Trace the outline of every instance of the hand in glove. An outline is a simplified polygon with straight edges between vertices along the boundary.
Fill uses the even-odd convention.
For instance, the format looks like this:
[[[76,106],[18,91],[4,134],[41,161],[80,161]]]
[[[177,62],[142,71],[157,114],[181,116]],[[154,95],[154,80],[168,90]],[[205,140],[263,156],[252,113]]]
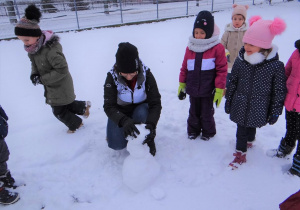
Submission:
[[[183,83],[179,82],[178,95],[179,100],[184,100],[186,97],[186,83]]]
[[[213,102],[216,103],[216,107],[219,107],[220,104],[223,96],[224,89],[215,88],[217,89],[215,89],[215,93],[214,97]]]
[[[276,123],[279,117],[279,115],[273,115],[268,118],[268,122],[271,126],[272,125]]]
[[[137,134],[139,135],[140,133],[136,126],[135,125],[133,120],[129,118],[128,117],[122,125],[124,133],[125,138],[129,135],[134,137],[134,138],[138,137],[135,135]]]
[[[230,114],[230,110],[231,106],[229,100],[226,100],[225,105],[225,113]]]
[[[227,61],[228,62],[230,63],[230,55],[229,51],[226,51],[225,53]]]
[[[145,139],[142,144],[148,143],[147,144],[149,148],[149,151],[154,157],[156,153],[156,148],[155,144],[154,139],[156,135],[156,130],[152,124],[146,124],[145,128],[150,130],[150,132],[145,138]]]
[[[35,86],[39,84],[43,84],[42,83],[40,79],[40,75],[38,74],[32,74],[30,77],[30,78],[32,82],[34,86],[35,84]]]

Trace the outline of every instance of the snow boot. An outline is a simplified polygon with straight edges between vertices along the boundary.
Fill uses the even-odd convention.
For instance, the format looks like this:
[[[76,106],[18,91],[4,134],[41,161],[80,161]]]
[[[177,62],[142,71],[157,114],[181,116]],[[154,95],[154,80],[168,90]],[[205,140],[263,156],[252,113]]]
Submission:
[[[296,155],[296,153],[293,158],[293,162],[292,166],[289,170],[289,173],[293,175],[296,175],[300,177],[300,155]]]
[[[16,202],[20,199],[19,194],[15,192],[10,192],[4,188],[4,183],[2,182],[0,182],[0,204],[6,204],[4,205],[12,204]]]
[[[188,139],[193,140],[195,140],[199,135],[200,134],[194,133],[188,133]]]
[[[76,130],[83,126],[83,123],[81,123],[79,127],[75,130],[70,130],[70,129],[66,132],[70,134],[72,133],[75,133]]]
[[[215,136],[214,135],[210,136],[202,135],[201,138],[202,140],[207,141],[211,138]]]
[[[154,140],[153,141],[147,142],[148,148],[149,146],[149,151],[152,156],[155,156],[156,152],[156,148]]]
[[[83,115],[84,118],[88,118],[90,114],[89,110],[91,106],[91,102],[90,101],[86,101],[86,106],[85,113]]]
[[[284,157],[288,155],[293,151],[294,147],[293,145],[293,147],[288,145],[285,140],[283,137],[278,148],[276,149],[272,149],[268,151],[267,152],[267,156],[272,157],[284,158]]]
[[[15,189],[18,186],[13,185],[15,184],[15,180],[14,179],[11,175],[11,174],[9,170],[8,170],[2,175],[0,175],[0,182],[4,183],[3,184],[3,187],[6,187]]]
[[[238,165],[243,165],[241,164],[246,163],[246,152],[242,152],[237,150],[235,151],[237,152],[232,155],[235,156],[234,160],[228,165],[233,168],[232,169],[232,170],[236,169],[240,166]]]

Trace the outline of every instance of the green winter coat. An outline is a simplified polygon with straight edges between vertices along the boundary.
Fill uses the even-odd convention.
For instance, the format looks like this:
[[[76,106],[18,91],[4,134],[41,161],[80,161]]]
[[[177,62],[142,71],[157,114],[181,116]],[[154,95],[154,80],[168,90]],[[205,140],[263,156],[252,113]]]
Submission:
[[[37,53],[33,54],[28,54],[32,64],[32,68],[31,75],[35,74],[39,74],[45,90],[44,95],[46,99],[46,103],[52,106],[59,106],[66,105],[71,103],[75,100],[75,96],[72,78],[69,71],[67,62],[63,53],[61,44],[59,42],[59,36],[53,35],[41,48]]]

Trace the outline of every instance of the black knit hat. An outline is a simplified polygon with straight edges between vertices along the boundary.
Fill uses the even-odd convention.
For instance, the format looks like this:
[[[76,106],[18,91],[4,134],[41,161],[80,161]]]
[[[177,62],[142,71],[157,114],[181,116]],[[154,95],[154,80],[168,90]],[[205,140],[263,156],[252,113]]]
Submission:
[[[214,18],[210,12],[205,10],[200,12],[199,12],[194,23],[193,34],[194,37],[194,32],[195,28],[199,28],[205,31],[206,35],[205,39],[207,39],[211,38],[214,31]]]
[[[295,42],[295,46],[299,51],[300,54],[300,39]]]
[[[42,34],[42,32],[38,24],[40,20],[41,14],[40,10],[34,5],[29,5],[25,10],[25,16],[19,20],[15,27],[15,35],[20,36],[40,37]]]
[[[118,72],[127,73],[132,73],[138,71],[139,71],[139,60],[138,51],[136,47],[128,42],[124,42],[119,44],[119,47],[116,54],[116,68]]]

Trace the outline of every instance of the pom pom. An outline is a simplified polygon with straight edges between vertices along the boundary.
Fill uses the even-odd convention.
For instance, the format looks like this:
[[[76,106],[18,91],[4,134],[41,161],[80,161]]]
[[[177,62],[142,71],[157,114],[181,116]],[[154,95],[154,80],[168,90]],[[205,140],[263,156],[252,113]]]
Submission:
[[[233,8],[237,7],[238,5],[237,4],[233,4],[232,7]]]
[[[270,31],[273,35],[277,35],[282,33],[285,30],[286,26],[285,22],[281,19],[279,18],[275,18],[273,22],[271,23],[270,27]]]
[[[254,16],[249,19],[249,24],[250,26],[255,22],[263,18],[260,17],[262,16]]]
[[[300,39],[295,42],[295,47],[300,51]]]
[[[39,22],[40,20],[41,15],[42,17],[40,10],[34,5],[29,5],[25,10],[25,17],[29,20],[35,20]]]

